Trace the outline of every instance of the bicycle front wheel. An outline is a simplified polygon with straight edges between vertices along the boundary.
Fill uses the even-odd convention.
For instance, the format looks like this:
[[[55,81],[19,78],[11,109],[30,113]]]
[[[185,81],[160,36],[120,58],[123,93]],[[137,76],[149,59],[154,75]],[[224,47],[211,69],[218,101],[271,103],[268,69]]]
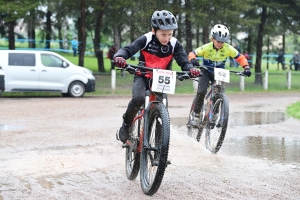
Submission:
[[[138,152],[138,148],[140,139],[141,129],[141,119],[138,119],[134,121],[129,130],[130,137],[129,141],[129,145],[126,147],[125,160],[125,165],[126,175],[129,180],[134,180],[137,176],[139,171],[140,163],[140,152]],[[136,115],[137,117],[140,113],[140,110],[137,115]]]
[[[212,120],[207,119],[206,130],[206,148],[215,154],[219,151],[223,143],[225,136],[227,128],[229,116],[229,105],[227,97],[223,94],[216,94],[213,101]]]
[[[145,131],[144,135],[144,139],[143,146],[141,154],[140,173],[140,177],[141,185],[143,192],[148,195],[152,195],[157,192],[161,184],[167,164],[167,160],[169,147],[170,131],[170,123],[169,116],[168,112],[166,108],[162,103],[158,103],[153,105],[149,112],[148,120],[148,131]],[[146,120],[145,125],[146,127]]]

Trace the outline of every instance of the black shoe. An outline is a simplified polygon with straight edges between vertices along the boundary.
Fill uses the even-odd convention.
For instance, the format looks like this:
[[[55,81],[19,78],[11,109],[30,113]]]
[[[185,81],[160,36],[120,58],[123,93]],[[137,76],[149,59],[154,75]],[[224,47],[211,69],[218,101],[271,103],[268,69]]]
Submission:
[[[128,125],[123,122],[123,123],[119,131],[119,139],[124,143],[126,143],[127,139],[128,141],[129,135],[129,125]]]

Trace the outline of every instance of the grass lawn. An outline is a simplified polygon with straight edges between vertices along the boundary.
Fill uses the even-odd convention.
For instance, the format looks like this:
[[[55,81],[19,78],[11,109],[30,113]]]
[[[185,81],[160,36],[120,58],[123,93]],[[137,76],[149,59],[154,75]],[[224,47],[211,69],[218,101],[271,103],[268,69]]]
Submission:
[[[131,95],[131,90],[133,82],[133,76],[126,71],[125,77],[121,77],[121,71],[117,70],[116,83],[116,88],[113,92],[111,88],[110,63],[110,59],[104,58],[105,73],[98,73],[97,59],[93,56],[86,55],[84,61],[84,66],[89,69],[92,70],[96,78],[96,91],[92,93],[88,93],[85,95]],[[289,91],[286,85],[287,75],[287,71],[283,71],[281,70],[277,71],[277,67],[276,63],[271,63],[268,70],[269,74],[268,79],[269,79],[268,90],[264,90],[262,86],[255,83],[255,73],[253,68],[252,71],[252,77],[244,77],[245,83],[245,92],[279,92],[300,91],[300,72],[292,71],[291,89]],[[191,94],[195,93],[193,87],[193,81],[187,80],[181,81],[177,80],[176,89],[175,94]],[[240,77],[231,74],[230,83],[226,85],[226,93],[232,93],[241,92],[239,87]],[[61,94],[43,93],[5,93],[4,91],[3,96],[21,96],[25,95],[33,96],[31,95],[37,96],[41,95],[46,96],[55,96]],[[72,53],[59,53],[74,64],[77,65],[79,60],[78,57],[73,57]],[[180,67],[178,66],[176,62],[173,62],[173,70],[177,71],[181,71]],[[231,68],[227,65],[227,69],[239,71],[244,70],[241,68]],[[137,64],[137,61],[128,60],[129,63]],[[264,75],[265,67],[262,67],[263,74],[261,74],[264,80]]]
[[[287,111],[288,115],[289,115],[300,120],[300,101],[299,101],[295,103],[290,105],[287,107]]]

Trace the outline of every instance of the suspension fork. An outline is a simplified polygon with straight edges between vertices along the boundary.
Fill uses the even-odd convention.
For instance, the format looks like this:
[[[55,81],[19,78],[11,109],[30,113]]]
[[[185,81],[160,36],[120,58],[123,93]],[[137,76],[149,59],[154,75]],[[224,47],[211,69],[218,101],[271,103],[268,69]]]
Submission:
[[[208,92],[205,97],[207,102],[206,107],[206,109],[205,114],[208,119],[208,121],[211,121],[212,115],[211,117],[212,113],[212,108],[213,104],[212,106],[213,94],[213,85],[211,85],[211,87],[209,91]]]
[[[144,136],[144,118],[143,118],[145,110],[143,107],[141,110],[141,114],[135,117],[134,120],[134,121],[139,120],[141,120],[140,126],[140,130],[139,143],[137,148],[137,152],[139,152],[140,153],[142,149],[142,144]]]

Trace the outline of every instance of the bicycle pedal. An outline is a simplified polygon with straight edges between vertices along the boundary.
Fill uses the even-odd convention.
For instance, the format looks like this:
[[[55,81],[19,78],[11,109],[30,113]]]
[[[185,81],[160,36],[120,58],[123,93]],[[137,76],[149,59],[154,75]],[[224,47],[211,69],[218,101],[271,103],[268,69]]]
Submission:
[[[127,143],[123,144],[122,143],[122,148],[129,148],[131,146]]]
[[[217,129],[218,128],[222,127],[221,123],[219,121],[216,125]]]

